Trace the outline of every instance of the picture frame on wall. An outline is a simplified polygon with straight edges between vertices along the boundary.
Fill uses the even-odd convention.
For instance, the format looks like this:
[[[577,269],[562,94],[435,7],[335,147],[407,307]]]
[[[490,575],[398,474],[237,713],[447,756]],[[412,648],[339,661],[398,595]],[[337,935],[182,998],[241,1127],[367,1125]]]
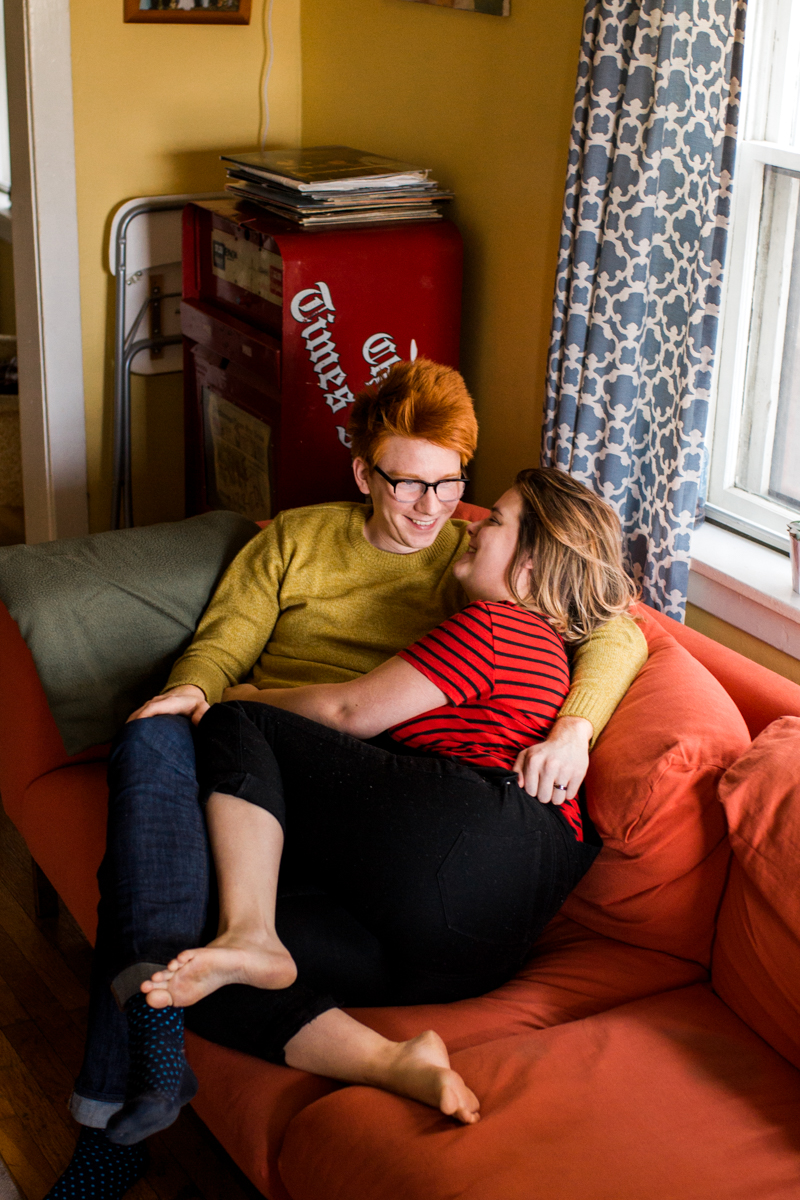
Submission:
[[[252,0],[124,0],[124,22],[176,23],[250,24]]]
[[[510,0],[413,0],[416,2],[459,10],[506,17],[510,16]]]

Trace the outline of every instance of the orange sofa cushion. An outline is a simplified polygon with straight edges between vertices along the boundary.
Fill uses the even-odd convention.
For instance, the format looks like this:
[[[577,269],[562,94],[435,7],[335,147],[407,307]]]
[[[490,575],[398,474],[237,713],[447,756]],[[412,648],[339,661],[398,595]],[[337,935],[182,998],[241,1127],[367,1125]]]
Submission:
[[[702,984],[635,1003],[580,1021],[456,1052],[451,1061],[481,1099],[482,1121],[464,1128],[423,1105],[366,1087],[345,1087],[312,1103],[289,1125],[280,1159],[281,1176],[293,1200],[584,1200],[797,1200],[800,1189],[800,1076]]]
[[[720,784],[720,798],[727,814],[734,860],[719,919],[712,966],[712,984],[726,1003],[779,1052],[800,1069],[800,889],[797,876],[800,862],[800,717],[788,716],[775,721],[755,740],[749,750],[727,771]]]
[[[686,649],[713,674],[733,699],[747,723],[750,734],[753,739],[774,720],[783,715],[800,715],[800,686],[693,629],[665,615],[647,607],[648,614],[657,622],[669,630]]]
[[[631,1000],[691,985],[706,975],[695,963],[607,939],[558,916],[546,929],[531,960],[517,977],[488,995],[451,1004],[350,1010],[358,1019],[391,1039],[402,1040],[434,1027],[444,1039],[451,1053],[487,1042],[529,1034],[533,1030],[595,1014]],[[187,1054],[202,1086],[193,1105],[238,1164],[271,1200],[287,1200],[276,1165],[286,1127],[304,1106],[340,1086],[285,1067],[277,1067],[213,1045],[190,1033],[187,1037]],[[244,1115],[258,1113],[257,1121]]]
[[[716,795],[718,779],[749,745],[749,732],[738,709],[722,686],[641,607],[641,627],[649,646],[650,656],[601,735],[592,754],[585,786],[589,811],[605,844],[599,857],[563,907],[564,914],[595,931],[632,944],[709,964],[715,917],[724,884],[729,855],[724,814]]]
[[[453,513],[453,518],[465,520],[471,523],[482,520],[490,515],[490,510],[481,506],[462,501],[460,501],[457,505]]]
[[[191,1105],[237,1164],[261,1192],[271,1200],[293,1200],[280,1179],[278,1160],[286,1129],[295,1116],[311,1103],[342,1086],[329,1079],[277,1065],[216,1045],[188,1032],[186,1037],[187,1058],[198,1076],[200,1090]]]
[[[404,1040],[432,1027],[442,1036],[451,1052],[484,1042],[587,1017],[627,1002],[707,980],[708,973],[696,963],[607,938],[558,914],[537,941],[532,957],[516,976],[489,994],[449,1004],[350,1010],[357,1018],[392,1040]]]

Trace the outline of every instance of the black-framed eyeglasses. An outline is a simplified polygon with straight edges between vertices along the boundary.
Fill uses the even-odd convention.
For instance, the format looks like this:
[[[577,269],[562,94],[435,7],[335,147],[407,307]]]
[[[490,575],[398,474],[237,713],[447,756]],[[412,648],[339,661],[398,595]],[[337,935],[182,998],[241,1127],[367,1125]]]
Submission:
[[[392,487],[396,500],[402,503],[411,503],[418,500],[424,496],[429,488],[439,500],[445,503],[460,499],[463,494],[468,478],[462,474],[460,478],[443,479],[435,482],[428,482],[420,480],[402,479],[393,479],[382,470],[379,466],[375,465],[373,469]]]

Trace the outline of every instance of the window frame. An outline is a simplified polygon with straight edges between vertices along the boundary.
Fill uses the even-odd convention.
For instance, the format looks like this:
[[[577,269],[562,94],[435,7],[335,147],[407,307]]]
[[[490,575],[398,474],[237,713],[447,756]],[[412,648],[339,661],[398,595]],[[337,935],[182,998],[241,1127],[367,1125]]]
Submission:
[[[746,42],[742,105],[729,238],[728,263],[721,314],[706,512],[711,520],[787,553],[790,549],[786,523],[798,519],[798,510],[735,486],[740,435],[745,412],[750,328],[756,273],[765,168],[771,165],[800,173],[800,0],[752,0],[747,22],[752,33]],[[766,61],[772,64],[767,85],[761,84]],[[797,98],[791,107],[786,102],[790,94]]]

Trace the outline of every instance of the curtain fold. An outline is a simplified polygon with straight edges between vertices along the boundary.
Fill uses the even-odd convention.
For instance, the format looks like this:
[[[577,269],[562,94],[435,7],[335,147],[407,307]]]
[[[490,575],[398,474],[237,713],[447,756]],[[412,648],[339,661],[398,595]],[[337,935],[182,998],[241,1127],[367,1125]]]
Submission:
[[[588,0],[585,8],[555,294],[542,451],[542,464],[561,468],[596,489],[620,515],[631,568],[647,602],[682,621],[688,581],[690,536],[706,458],[705,444],[729,216],[740,86],[746,0]]]

